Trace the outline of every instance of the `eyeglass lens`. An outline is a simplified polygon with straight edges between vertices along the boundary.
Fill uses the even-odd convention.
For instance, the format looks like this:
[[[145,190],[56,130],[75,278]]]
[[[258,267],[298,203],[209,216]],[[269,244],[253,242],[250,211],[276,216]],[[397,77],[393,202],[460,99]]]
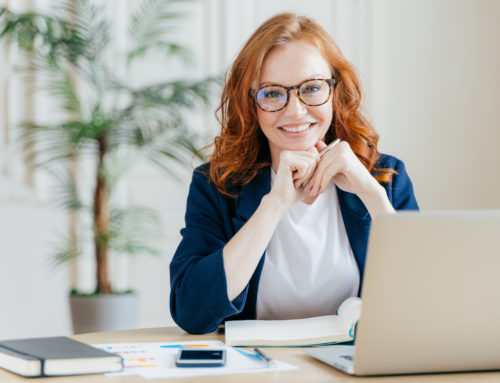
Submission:
[[[330,86],[327,81],[320,79],[315,80],[310,80],[301,84],[299,88],[299,97],[305,105],[314,106],[323,104],[327,101],[330,95]],[[273,111],[281,109],[287,104],[288,98],[288,93],[286,88],[276,85],[271,85],[260,88],[256,94],[256,101],[262,109],[269,111]]]

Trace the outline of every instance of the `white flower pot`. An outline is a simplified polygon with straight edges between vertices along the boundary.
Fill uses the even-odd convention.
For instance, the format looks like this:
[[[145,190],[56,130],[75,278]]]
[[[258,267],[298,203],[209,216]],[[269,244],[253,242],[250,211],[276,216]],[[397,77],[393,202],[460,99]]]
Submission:
[[[122,294],[79,295],[70,295],[70,306],[74,334],[93,332],[121,330],[137,328],[139,303],[139,296],[135,293],[126,293]]]

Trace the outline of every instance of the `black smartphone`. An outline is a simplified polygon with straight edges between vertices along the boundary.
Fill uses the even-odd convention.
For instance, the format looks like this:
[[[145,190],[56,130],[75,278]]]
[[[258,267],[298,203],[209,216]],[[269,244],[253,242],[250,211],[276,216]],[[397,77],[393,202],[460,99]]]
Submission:
[[[175,363],[177,367],[221,367],[225,365],[226,359],[226,349],[181,349],[178,354]]]

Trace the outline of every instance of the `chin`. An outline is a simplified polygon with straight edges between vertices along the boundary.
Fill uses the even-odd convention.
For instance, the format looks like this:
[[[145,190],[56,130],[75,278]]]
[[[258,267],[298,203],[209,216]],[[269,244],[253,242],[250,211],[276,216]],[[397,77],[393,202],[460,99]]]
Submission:
[[[313,140],[309,140],[295,143],[287,145],[284,146],[285,150],[300,151],[306,151],[310,149],[315,146],[319,139],[315,139]]]

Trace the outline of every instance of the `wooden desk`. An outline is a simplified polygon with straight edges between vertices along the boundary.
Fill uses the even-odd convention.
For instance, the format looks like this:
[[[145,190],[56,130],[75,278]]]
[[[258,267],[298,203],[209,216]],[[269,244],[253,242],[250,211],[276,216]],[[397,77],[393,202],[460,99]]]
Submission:
[[[245,374],[223,375],[187,378],[146,380],[138,376],[108,377],[101,375],[91,375],[71,377],[43,378],[30,379],[21,377],[0,369],[0,382],[5,383],[29,381],[33,383],[58,382],[82,383],[89,382],[102,383],[167,382],[181,382],[185,383],[196,382],[236,382],[240,383],[269,382],[305,383],[310,382],[328,382],[351,383],[356,382],[383,383],[428,383],[432,382],[445,383],[456,383],[469,382],[474,383],[493,382],[500,383],[500,372],[463,373],[449,374],[437,374],[406,376],[392,376],[360,378],[352,377],[334,369],[310,357],[297,348],[268,348],[265,353],[276,359],[298,366],[299,370]],[[206,335],[188,335],[178,328],[170,327],[135,330],[84,334],[71,337],[88,344],[131,342],[165,342],[186,341],[203,339],[224,341],[223,336],[214,333]]]

